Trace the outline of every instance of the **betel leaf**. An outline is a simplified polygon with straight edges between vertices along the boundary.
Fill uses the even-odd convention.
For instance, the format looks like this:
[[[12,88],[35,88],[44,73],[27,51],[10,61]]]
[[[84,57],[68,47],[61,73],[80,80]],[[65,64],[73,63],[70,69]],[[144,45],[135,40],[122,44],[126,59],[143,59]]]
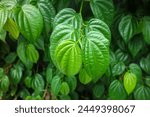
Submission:
[[[135,74],[136,78],[137,78],[137,82],[140,82],[142,79],[142,71],[140,67],[136,64],[133,63],[129,65],[129,69],[131,72],[131,73]]]
[[[90,31],[83,40],[83,54],[81,55],[83,55],[82,59],[83,57],[83,62],[85,70],[86,70],[90,77],[92,77],[93,80],[97,80],[99,78],[104,74],[108,67],[109,63],[109,49],[108,47],[109,43],[108,39],[105,38],[101,33],[94,31]]]
[[[16,59],[17,56],[15,52],[12,52],[10,53],[6,56],[5,61],[8,65],[9,64],[13,63]]]
[[[79,48],[78,43],[75,42],[70,40],[66,40],[64,41],[57,46],[59,47],[57,47],[55,52],[56,60],[57,65],[60,71],[68,76],[72,76],[76,75],[79,71],[81,67],[82,63],[81,49]]]
[[[135,35],[137,28],[138,23],[137,22],[134,16],[128,15],[127,15],[123,17],[122,18],[119,24],[119,31],[122,37],[126,43]]]
[[[51,83],[51,90],[54,95],[57,96],[61,88],[61,78],[58,76],[54,76]]]
[[[82,68],[79,73],[79,80],[82,84],[86,85],[85,84],[91,83],[90,82],[92,79],[88,74],[84,68]]]
[[[5,23],[6,23],[8,14],[8,10],[4,7],[0,6],[0,33],[1,31],[2,30]]]
[[[111,33],[109,28],[105,22],[99,19],[93,18],[86,24],[85,32],[86,30],[86,34],[87,33],[91,31],[98,31],[104,35],[108,40],[111,40]]]
[[[36,49],[33,44],[28,44],[26,47],[26,55],[29,60],[34,63],[38,63],[37,62],[39,58],[39,54],[37,50]]]
[[[137,80],[136,75],[128,71],[128,72],[125,73],[124,78],[123,80],[125,89],[128,95],[132,93],[136,86],[137,82]]]
[[[29,4],[26,4],[24,5],[20,8],[17,9],[15,13],[15,20],[18,26],[20,31],[25,38],[31,42],[34,42],[39,38],[43,28],[43,18],[39,10],[34,6]]]
[[[5,42],[6,36],[6,32],[3,28],[0,32],[0,40],[4,42]]]
[[[27,76],[24,81],[25,84],[27,88],[31,88],[32,86],[32,77],[28,76]]]
[[[122,62],[118,62],[114,64],[111,69],[112,69],[112,74],[113,76],[120,75],[124,72],[125,68],[125,64]]]
[[[126,63],[130,62],[129,56],[128,53],[126,53],[123,51],[119,49],[118,48],[115,52],[115,54],[117,61],[123,62]]]
[[[17,54],[19,58],[27,68],[27,69],[31,69],[33,64],[31,63],[33,62],[30,62],[26,55],[26,44],[24,42],[20,42],[18,45],[17,50]]]
[[[44,20],[44,24],[47,32],[52,28],[52,25],[56,12],[51,2],[49,1],[51,0],[38,0],[37,4],[38,8],[40,11],[42,15]]]
[[[143,38],[141,36],[137,35],[138,36],[135,36],[129,41],[128,46],[129,50],[131,54],[134,58],[140,53],[140,51],[144,46]]]
[[[44,90],[45,83],[43,78],[38,72],[37,75],[36,73],[34,77],[33,77],[31,85],[33,89],[37,92],[40,92]]]
[[[8,76],[5,75],[2,79],[0,83],[0,89],[5,92],[7,92],[8,88],[9,88],[9,84],[10,84]]]
[[[93,89],[93,93],[94,97],[99,98],[103,95],[105,88],[103,84],[97,84],[95,85],[94,85]]]
[[[142,21],[142,31],[144,38],[145,42],[149,44],[150,44],[150,17],[149,16],[145,16]]]
[[[62,95],[68,95],[70,91],[69,86],[67,82],[62,82],[60,92]]]
[[[123,100],[127,98],[127,95],[122,83],[118,80],[115,80],[110,84],[109,89],[109,98],[115,100]]]
[[[64,24],[68,24],[72,25],[75,29],[80,29],[82,25],[82,19],[79,13],[76,13],[76,11],[70,8],[66,8],[62,10],[56,15],[56,16],[54,20],[54,27],[55,27],[59,24],[63,23]]]
[[[11,36],[15,39],[17,39],[19,36],[19,30],[16,23],[12,20],[14,19],[8,18],[7,21],[4,26],[4,29],[9,32]]]
[[[76,89],[77,85],[77,81],[76,77],[68,77],[70,78],[66,78],[66,82],[68,83],[70,91],[74,91]]]
[[[56,48],[60,43],[61,41],[66,40],[71,40],[69,39],[76,41],[80,38],[80,30],[74,28],[73,26],[65,24],[66,25],[62,24],[59,24],[61,25],[56,26],[51,35],[50,38],[51,43],[50,48],[50,52],[51,58],[55,65],[56,63],[55,56],[55,52]]]
[[[150,54],[148,54],[146,58],[142,58],[140,62],[140,66],[146,73],[150,75]]]
[[[150,76],[146,76],[145,79],[145,84],[150,87]]]
[[[137,88],[134,93],[134,98],[137,100],[150,100],[150,88],[146,86],[141,86]]]
[[[12,69],[11,67],[10,74],[11,82],[16,85],[20,82],[23,74],[22,67],[18,65],[15,65]]]
[[[46,75],[45,73],[46,77],[46,80],[48,84],[50,84],[52,80],[53,74],[53,70],[49,65],[46,70]]]
[[[107,23],[109,25],[111,25],[114,13],[114,8],[113,1],[111,0],[90,0],[90,6],[93,13],[95,17],[100,19]]]

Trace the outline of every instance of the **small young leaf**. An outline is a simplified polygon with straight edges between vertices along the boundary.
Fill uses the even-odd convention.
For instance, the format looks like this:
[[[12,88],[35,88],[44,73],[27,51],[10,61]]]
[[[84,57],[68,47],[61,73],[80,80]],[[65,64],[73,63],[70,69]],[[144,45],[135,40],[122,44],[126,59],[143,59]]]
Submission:
[[[51,83],[51,90],[54,95],[57,96],[61,88],[61,78],[58,76],[54,76]]]
[[[67,82],[62,82],[61,86],[60,93],[64,95],[68,95],[70,91],[69,86]]]
[[[124,86],[126,91],[128,95],[132,93],[135,88],[137,83],[137,79],[135,75],[136,74],[134,74],[130,72],[126,72],[124,76],[124,81],[123,79],[124,83]]]

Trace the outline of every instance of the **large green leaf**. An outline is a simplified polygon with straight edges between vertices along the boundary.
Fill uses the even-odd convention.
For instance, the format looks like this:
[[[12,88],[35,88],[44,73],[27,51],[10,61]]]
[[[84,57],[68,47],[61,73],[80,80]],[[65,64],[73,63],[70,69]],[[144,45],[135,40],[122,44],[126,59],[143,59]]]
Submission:
[[[126,99],[127,95],[122,83],[120,81],[116,80],[115,80],[110,84],[109,89],[109,98],[115,100],[121,100]]]
[[[56,12],[51,2],[49,1],[51,0],[38,0],[37,5],[43,17],[45,26],[47,32],[51,29],[52,25]]]
[[[149,44],[150,44],[150,17],[146,16],[145,16],[142,21],[142,31],[144,38],[145,41]]]
[[[10,18],[8,18],[7,21],[4,26],[4,29],[9,32],[11,36],[15,39],[17,39],[19,36],[19,30],[15,22]]]
[[[64,41],[57,46],[59,47],[57,47],[55,52],[56,60],[57,65],[60,71],[68,76],[72,76],[76,75],[79,71],[81,67],[82,63],[82,60],[81,51],[77,43],[73,41],[67,40]]]
[[[142,58],[140,62],[140,65],[143,70],[148,74],[150,75],[150,54],[147,54],[149,55],[145,58]]]
[[[133,37],[137,30],[137,22],[135,18],[136,17],[134,17],[130,15],[127,15],[123,17],[122,18],[119,24],[119,31],[122,37],[126,43]]]
[[[66,40],[72,40],[76,41],[80,38],[80,34],[79,30],[76,29],[70,25],[65,24],[65,25],[63,24],[59,24],[61,25],[56,26],[54,30],[51,35],[50,39],[51,43],[50,48],[50,52],[51,58],[55,65],[56,63],[55,56],[55,52],[56,48],[60,43],[61,41]]]
[[[111,0],[90,0],[90,6],[95,17],[100,19],[107,23],[109,26],[112,22],[112,21],[114,13],[114,8],[113,1]]]
[[[79,73],[79,79],[82,84],[84,84],[84,85],[89,83],[92,79],[87,73],[85,69],[83,68],[82,68]]]
[[[81,28],[82,23],[82,19],[79,13],[75,13],[77,12],[70,8],[66,8],[62,10],[56,15],[56,16],[54,20],[54,27],[58,25],[59,24],[63,23],[64,24],[71,24],[74,28],[78,29]]]
[[[24,5],[20,8],[17,9],[15,15],[16,13],[15,18],[16,22],[23,36],[31,42],[35,42],[39,37],[42,31],[43,27],[43,18],[40,12],[35,6],[27,4]]]
[[[90,20],[87,24],[85,29],[86,33],[90,32],[91,31],[98,31],[104,35],[108,40],[111,40],[111,33],[109,28],[105,22],[101,20],[94,18]]]
[[[145,86],[141,86],[137,88],[134,93],[134,98],[137,100],[150,100],[150,88]]]
[[[137,79],[135,75],[136,74],[134,74],[130,72],[126,72],[124,76],[124,81],[123,79],[124,83],[124,86],[126,91],[128,95],[132,93],[135,88],[137,83]]]
[[[109,49],[108,47],[109,43],[108,39],[106,39],[101,33],[94,31],[90,31],[92,32],[89,32],[83,40],[83,61],[84,67],[87,72],[92,78],[96,80],[97,79],[101,77],[105,72],[107,70],[109,63]]]

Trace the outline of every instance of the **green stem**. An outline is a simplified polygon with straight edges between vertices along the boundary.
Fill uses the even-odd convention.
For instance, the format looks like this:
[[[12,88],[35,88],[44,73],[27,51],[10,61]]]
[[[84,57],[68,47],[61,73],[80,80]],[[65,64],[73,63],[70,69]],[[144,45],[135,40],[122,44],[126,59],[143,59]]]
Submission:
[[[81,16],[82,14],[82,12],[84,0],[82,0],[80,8],[80,12],[79,12]]]

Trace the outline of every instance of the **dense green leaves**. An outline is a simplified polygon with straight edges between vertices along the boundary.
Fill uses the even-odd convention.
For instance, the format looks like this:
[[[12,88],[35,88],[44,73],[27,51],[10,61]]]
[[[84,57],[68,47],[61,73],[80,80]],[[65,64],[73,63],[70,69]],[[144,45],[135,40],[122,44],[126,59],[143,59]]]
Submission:
[[[119,31],[122,37],[126,43],[131,39],[136,32],[137,28],[137,23],[136,19],[132,16],[131,15],[128,15],[124,16],[121,20],[119,24]]]
[[[15,20],[20,30],[20,31],[25,38],[31,42],[35,42],[39,37],[42,31],[43,27],[43,20],[42,16],[40,12],[35,6],[31,5],[27,4],[29,5],[23,5],[20,9],[19,7],[16,11],[16,15]]]
[[[109,51],[107,47],[108,44],[109,46],[109,42],[102,34],[95,31],[92,31],[88,33],[84,39],[83,44],[83,61],[84,67],[87,72],[93,79],[97,79],[102,76],[105,72],[109,64]]]
[[[77,43],[73,41],[65,40],[67,41],[64,41],[58,45],[58,48],[57,46],[55,54],[56,58],[56,62],[60,71],[68,76],[72,76],[76,75],[79,71],[81,67],[82,63],[82,60],[81,51]]]
[[[95,17],[100,19],[104,21],[109,25],[113,22],[112,21],[114,13],[114,8],[113,1],[111,0],[90,0],[90,3],[91,9]]]
[[[128,95],[131,93],[132,93],[136,86],[137,80],[136,76],[132,73],[130,72],[126,72],[124,76],[124,86],[126,91]]]

